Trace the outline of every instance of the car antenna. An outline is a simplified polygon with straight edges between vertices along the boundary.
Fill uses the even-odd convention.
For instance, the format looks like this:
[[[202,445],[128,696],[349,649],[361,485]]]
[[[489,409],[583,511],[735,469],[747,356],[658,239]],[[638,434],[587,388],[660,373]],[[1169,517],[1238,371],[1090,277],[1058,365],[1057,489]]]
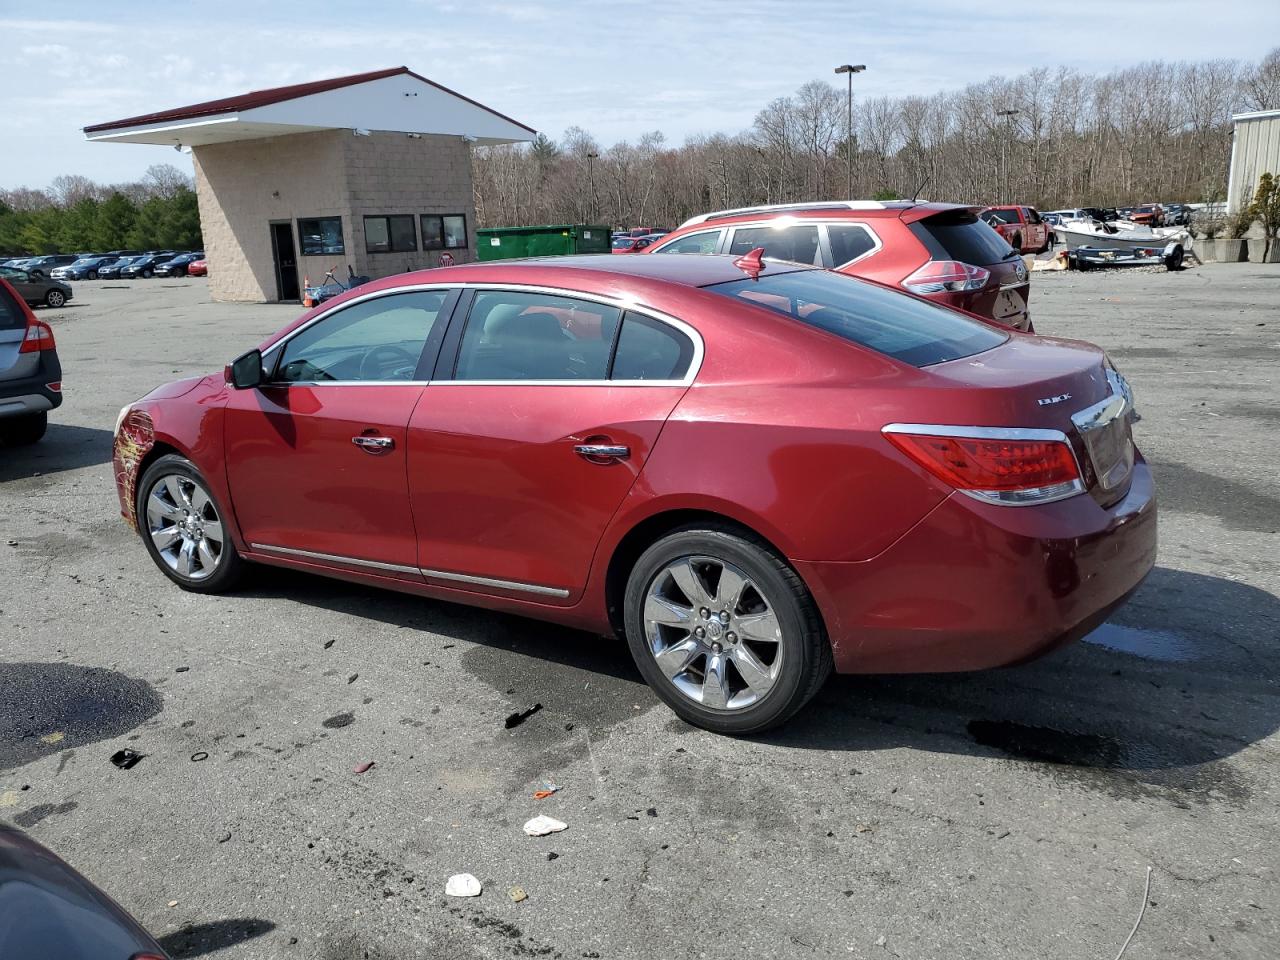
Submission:
[[[930,178],[927,174],[922,180],[911,198],[913,204],[917,202],[921,192],[928,183]]]
[[[746,273],[754,280],[758,280],[760,274],[765,268],[763,257],[766,250],[762,247],[756,247],[746,254],[734,260],[733,265]]]

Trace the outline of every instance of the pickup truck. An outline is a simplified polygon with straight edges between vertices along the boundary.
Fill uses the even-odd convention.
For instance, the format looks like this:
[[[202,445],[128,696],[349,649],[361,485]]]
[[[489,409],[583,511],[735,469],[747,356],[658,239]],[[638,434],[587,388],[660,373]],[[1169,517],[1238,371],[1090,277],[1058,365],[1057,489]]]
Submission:
[[[1053,242],[1054,236],[1052,229],[1032,207],[1008,205],[988,207],[980,213],[980,217],[990,225],[1019,253],[1040,253],[1049,249]]]

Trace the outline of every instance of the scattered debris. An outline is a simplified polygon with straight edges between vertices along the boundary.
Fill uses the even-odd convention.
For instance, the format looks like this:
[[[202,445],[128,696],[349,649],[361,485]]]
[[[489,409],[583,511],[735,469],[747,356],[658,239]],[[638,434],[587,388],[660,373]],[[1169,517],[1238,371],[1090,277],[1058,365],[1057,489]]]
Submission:
[[[535,837],[563,831],[568,828],[566,823],[544,815],[540,815],[525,823],[523,829],[528,836]]]
[[[542,709],[542,703],[535,703],[535,705],[527,710],[510,714],[505,721],[505,725],[506,729],[511,729],[520,725],[533,715]]]
[[[110,757],[110,761],[119,768],[125,770],[129,769],[136,765],[145,755],[127,748],[118,751]]]
[[[657,809],[654,807],[649,807],[646,811],[646,815],[650,817],[657,817],[658,815]]]
[[[324,649],[328,649],[332,647],[336,639],[332,638],[324,642],[323,647]]]
[[[527,893],[519,886],[514,886],[509,889],[508,894],[513,902],[518,903],[528,898]]]
[[[173,908],[178,907],[179,901],[175,900],[170,900],[167,905],[169,908]]]
[[[350,725],[354,720],[354,716],[353,712],[349,711],[337,714],[323,721],[322,726],[329,729],[338,729]]]
[[[1006,830],[999,834],[996,840],[1001,840],[1006,838],[1006,837],[1010,836],[1011,832]]]
[[[375,761],[367,761],[359,764],[354,768],[353,772],[358,775],[366,772],[375,766]]]
[[[229,831],[225,831],[217,840],[218,843],[224,843],[229,841],[232,837],[232,833]]]
[[[1137,931],[1140,924],[1143,919],[1149,898],[1152,870],[1152,866],[1146,867],[1146,878],[1144,892],[1141,907],[1136,921],[1132,929],[1122,945],[1116,957],[1116,960],[1121,960],[1124,954]]]
[[[347,678],[347,683],[349,684],[354,683],[358,679],[359,675],[358,673],[354,673]]]
[[[553,851],[548,853],[546,859],[549,861],[553,861],[559,858],[559,854]]]
[[[884,947],[887,943],[887,937],[884,935],[880,935],[875,942],[876,946]]]
[[[206,751],[198,751],[193,753],[190,758],[192,762],[201,762],[208,759],[209,755]]]
[[[62,731],[55,731],[41,737],[40,739],[43,744],[50,745],[57,744],[63,740],[65,736]]]
[[[868,825],[864,823],[860,823],[856,825],[856,832],[861,833],[865,833],[872,832],[872,828]]]
[[[533,799],[538,800],[543,800],[555,794],[560,790],[559,786],[547,781],[541,789],[536,790],[533,794]]]
[[[480,895],[482,890],[480,881],[468,872],[451,876],[447,882],[445,891],[446,895],[456,897],[475,897]]]
[[[175,669],[175,673],[182,673],[189,672],[190,668],[189,666],[180,666]]]

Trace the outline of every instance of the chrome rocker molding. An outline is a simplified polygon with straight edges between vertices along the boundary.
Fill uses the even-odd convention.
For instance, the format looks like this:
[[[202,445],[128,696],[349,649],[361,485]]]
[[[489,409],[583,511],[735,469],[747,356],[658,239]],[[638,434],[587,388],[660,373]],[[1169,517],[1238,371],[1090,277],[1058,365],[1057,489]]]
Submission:
[[[249,543],[252,550],[305,559],[311,559],[391,572],[420,575],[431,578],[490,587],[517,592],[560,598],[566,598],[571,594],[568,589],[558,588],[507,580],[394,564],[258,543]]]

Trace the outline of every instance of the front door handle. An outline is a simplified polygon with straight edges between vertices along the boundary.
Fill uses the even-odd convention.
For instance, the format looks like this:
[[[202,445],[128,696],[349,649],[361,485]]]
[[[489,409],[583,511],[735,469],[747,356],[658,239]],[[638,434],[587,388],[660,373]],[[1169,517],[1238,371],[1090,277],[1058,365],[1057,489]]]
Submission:
[[[629,447],[625,445],[601,444],[579,444],[574,447],[574,452],[588,459],[601,461],[623,459],[627,458],[630,453]]]
[[[393,438],[382,436],[356,436],[351,438],[353,444],[361,448],[366,452],[375,454],[387,452],[394,448],[395,443]]]

